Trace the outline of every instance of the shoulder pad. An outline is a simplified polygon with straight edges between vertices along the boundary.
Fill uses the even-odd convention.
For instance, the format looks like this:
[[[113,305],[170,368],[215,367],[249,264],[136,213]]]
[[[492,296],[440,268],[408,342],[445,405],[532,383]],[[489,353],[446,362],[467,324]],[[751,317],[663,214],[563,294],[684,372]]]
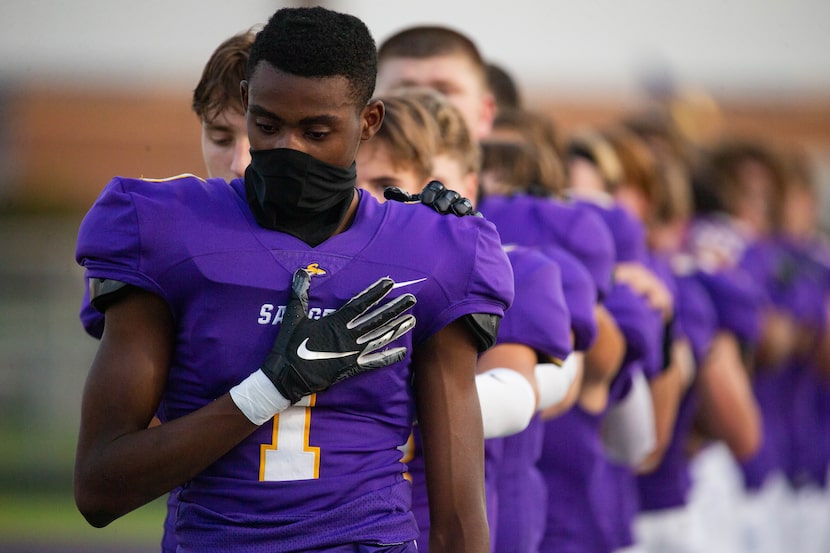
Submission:
[[[483,352],[493,346],[497,337],[501,319],[498,315],[477,313],[467,315],[462,318],[466,325],[474,335],[479,352]]]
[[[97,310],[103,313],[106,309],[127,293],[133,287],[121,281],[111,279],[91,278],[89,281],[90,303]]]

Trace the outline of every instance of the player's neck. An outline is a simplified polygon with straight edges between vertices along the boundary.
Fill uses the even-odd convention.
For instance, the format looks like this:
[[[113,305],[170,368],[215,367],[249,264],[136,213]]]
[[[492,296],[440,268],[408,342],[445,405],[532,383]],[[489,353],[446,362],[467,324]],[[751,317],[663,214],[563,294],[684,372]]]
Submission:
[[[350,228],[355,216],[359,203],[360,195],[355,188],[355,190],[351,202],[341,222],[337,227],[332,234],[332,236],[342,233]]]

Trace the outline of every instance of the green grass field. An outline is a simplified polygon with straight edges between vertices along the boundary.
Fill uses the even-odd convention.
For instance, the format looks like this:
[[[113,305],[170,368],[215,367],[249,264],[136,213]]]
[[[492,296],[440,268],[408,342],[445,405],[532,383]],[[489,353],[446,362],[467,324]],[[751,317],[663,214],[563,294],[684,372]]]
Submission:
[[[93,528],[85,521],[76,508],[72,494],[72,464],[74,456],[75,430],[46,429],[40,426],[12,423],[8,417],[0,425],[0,532],[0,551],[7,551],[9,544],[17,544],[13,551],[28,551],[26,547],[19,549],[20,544],[39,544],[37,551],[61,551],[61,547],[47,548],[42,546],[74,545],[78,551],[88,550],[83,545],[89,545],[89,551],[137,551],[158,552],[167,500],[163,497],[125,516],[102,529]]]
[[[125,516],[102,529],[93,528],[84,520],[75,507],[73,498],[69,494],[46,493],[41,492],[30,494],[0,492],[0,551],[3,543],[36,543],[146,546],[148,551],[157,551],[160,542],[165,511],[165,499],[161,498]]]

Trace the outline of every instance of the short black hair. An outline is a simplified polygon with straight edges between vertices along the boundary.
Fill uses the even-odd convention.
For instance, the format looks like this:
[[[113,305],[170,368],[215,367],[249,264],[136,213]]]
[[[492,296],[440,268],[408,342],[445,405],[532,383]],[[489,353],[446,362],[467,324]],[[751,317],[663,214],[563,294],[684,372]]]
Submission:
[[[370,101],[374,92],[377,70],[377,51],[375,42],[365,24],[357,17],[319,7],[282,8],[273,14],[266,25],[257,35],[252,48],[247,68],[247,75],[250,80],[259,62],[264,61],[281,71],[303,77],[324,77],[343,76],[349,81],[355,101],[362,107]]]

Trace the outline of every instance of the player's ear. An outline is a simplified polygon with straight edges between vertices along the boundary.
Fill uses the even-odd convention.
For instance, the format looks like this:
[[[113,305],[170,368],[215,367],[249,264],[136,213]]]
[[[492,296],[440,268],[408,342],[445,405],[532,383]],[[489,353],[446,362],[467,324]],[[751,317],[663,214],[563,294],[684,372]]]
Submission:
[[[243,108],[243,112],[246,113],[248,106],[248,94],[249,84],[247,80],[242,80],[240,83],[240,91],[242,104]]]
[[[380,127],[384,118],[385,110],[383,102],[379,99],[373,99],[363,108],[361,116],[362,124],[361,141],[368,140],[373,137]]]
[[[482,99],[480,114],[479,130],[480,136],[487,136],[492,131],[496,115],[497,107],[495,97],[490,93],[486,93]]]

